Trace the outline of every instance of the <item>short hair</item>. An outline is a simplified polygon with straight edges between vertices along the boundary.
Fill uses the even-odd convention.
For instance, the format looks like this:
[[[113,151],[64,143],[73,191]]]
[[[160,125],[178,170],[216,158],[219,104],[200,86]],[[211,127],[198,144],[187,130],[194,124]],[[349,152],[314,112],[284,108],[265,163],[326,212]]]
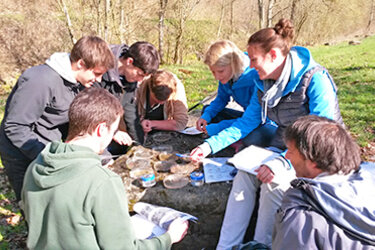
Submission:
[[[151,44],[147,42],[143,41],[140,41],[133,44],[129,47],[129,49],[123,51],[119,58],[121,58],[125,59],[131,57],[133,60],[133,65],[138,68],[139,68],[146,74],[151,74],[157,71],[158,67],[159,69],[160,59],[159,54],[156,48]]]
[[[361,162],[360,149],[359,147],[347,131],[337,122],[327,118],[313,115],[307,115],[299,118],[293,123],[286,128],[284,135],[284,142],[295,142],[295,145],[298,150],[305,158],[316,163],[318,168],[330,174],[340,173],[344,174],[348,174],[349,172],[358,168]]]
[[[70,59],[72,63],[76,62],[81,59],[82,59],[87,69],[91,69],[100,66],[107,68],[105,69],[110,69],[114,67],[114,56],[107,43],[102,39],[96,36],[84,36],[78,40],[74,45],[71,51],[70,55]]]
[[[275,27],[271,28],[265,28],[260,30],[256,32],[249,38],[248,42],[248,46],[253,45],[258,45],[262,48],[265,53],[267,53],[273,48],[280,48],[284,56],[285,56],[289,53],[294,36],[294,28],[293,23],[289,20],[284,18],[279,20]]]
[[[240,50],[234,43],[228,40],[220,40],[211,44],[206,53],[205,54],[204,63],[210,66],[217,66],[222,67],[230,65],[232,69],[232,74],[235,79],[239,78],[249,64],[249,60],[245,54],[245,53]]]
[[[158,70],[157,72],[152,75],[148,81],[148,85],[151,91],[159,101],[164,101],[168,100],[172,93],[175,93],[177,88],[177,80],[175,76],[171,73],[167,71],[163,70]]]
[[[69,113],[69,128],[67,141],[76,137],[93,133],[95,129],[100,123],[105,122],[109,126],[115,122],[118,117],[123,115],[124,111],[118,99],[116,98],[105,89],[92,87],[91,88],[87,88],[80,92],[74,99],[70,106]]]

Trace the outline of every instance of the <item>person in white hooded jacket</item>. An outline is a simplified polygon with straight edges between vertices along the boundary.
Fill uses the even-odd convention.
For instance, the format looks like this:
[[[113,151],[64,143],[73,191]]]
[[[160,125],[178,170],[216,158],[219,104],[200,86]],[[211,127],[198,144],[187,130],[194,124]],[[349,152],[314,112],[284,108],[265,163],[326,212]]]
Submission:
[[[10,183],[16,194],[16,199],[20,201],[20,196],[24,175],[29,164],[42,150],[48,142],[64,139],[67,134],[69,105],[80,89],[90,87],[96,81],[101,81],[101,77],[108,69],[113,68],[114,57],[107,43],[99,37],[93,36],[84,36],[76,42],[70,53],[54,53],[44,64],[32,67],[26,70],[19,78],[7,100],[4,117],[0,129],[0,151],[1,159]]]

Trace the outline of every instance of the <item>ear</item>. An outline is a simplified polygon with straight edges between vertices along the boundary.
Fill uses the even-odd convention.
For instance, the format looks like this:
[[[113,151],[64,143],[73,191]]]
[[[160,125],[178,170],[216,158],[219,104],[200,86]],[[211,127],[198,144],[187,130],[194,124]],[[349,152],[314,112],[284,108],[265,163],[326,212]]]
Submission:
[[[273,48],[269,51],[270,57],[271,55],[272,60],[275,60],[277,58],[277,54],[278,54],[276,50]]]
[[[95,130],[95,134],[97,137],[101,137],[107,133],[108,133],[108,127],[106,123],[105,122],[101,122],[103,123],[98,124]]]
[[[85,64],[83,60],[81,59],[80,58],[77,62],[77,68],[80,70],[85,68]]]
[[[134,60],[132,57],[128,57],[127,59],[126,57],[126,64],[129,65],[133,64]]]

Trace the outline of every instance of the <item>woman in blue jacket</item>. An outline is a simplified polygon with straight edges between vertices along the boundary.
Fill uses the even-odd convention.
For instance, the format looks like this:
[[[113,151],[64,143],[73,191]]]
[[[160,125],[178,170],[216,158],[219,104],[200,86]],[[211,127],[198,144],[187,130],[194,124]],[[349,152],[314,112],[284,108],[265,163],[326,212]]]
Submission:
[[[274,221],[276,211],[280,206],[283,194],[290,186],[290,181],[295,178],[295,171],[284,158],[282,154],[286,147],[282,139],[282,135],[285,128],[299,117],[310,114],[327,117],[342,123],[336,92],[336,86],[326,70],[314,61],[308,49],[301,47],[290,47],[294,36],[294,26],[288,19],[282,19],[272,28],[261,29],[249,38],[247,51],[251,62],[251,66],[255,69],[249,77],[256,87],[251,99],[247,114],[248,119],[243,119],[243,125],[250,132],[269,119],[275,122],[278,126],[276,133],[269,146],[273,151],[282,153],[277,157],[267,161],[258,168],[256,176],[239,170],[234,180],[228,201],[217,249],[229,249],[241,243],[245,234],[257,198],[256,193],[260,187],[259,205],[258,214],[254,237],[255,241],[271,246]],[[208,139],[205,143],[209,144],[209,153],[214,153],[230,144],[234,139],[223,134],[227,131],[223,131]],[[202,157],[206,156],[208,152],[203,152]],[[233,126],[233,130],[239,128]]]
[[[249,59],[246,54],[241,51],[233,42],[226,40],[220,40],[213,43],[206,52],[204,61],[209,67],[215,79],[219,81],[218,91],[215,99],[211,102],[209,106],[205,107],[202,116],[197,120],[196,125],[197,129],[204,132],[210,136],[216,136],[220,133],[226,137],[232,137],[237,139],[231,141],[233,143],[241,139],[245,146],[252,145],[267,146],[272,138],[277,127],[267,123],[249,134],[250,131],[245,127],[246,123],[242,119],[252,119],[248,114],[250,111],[248,107],[252,96],[255,90],[255,85],[251,78],[251,74],[254,70],[249,68]],[[225,108],[232,98],[244,111]],[[239,129],[231,129],[235,127]],[[226,138],[221,139],[226,140]]]

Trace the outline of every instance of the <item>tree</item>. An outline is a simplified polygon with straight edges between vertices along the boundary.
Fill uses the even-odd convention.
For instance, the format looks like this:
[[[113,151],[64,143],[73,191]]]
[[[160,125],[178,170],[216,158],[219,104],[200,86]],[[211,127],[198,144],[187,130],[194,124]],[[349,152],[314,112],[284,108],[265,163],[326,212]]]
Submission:
[[[168,0],[159,0],[160,5],[159,16],[159,52],[161,64],[165,63],[164,62],[164,19],[165,13],[167,8]]]
[[[64,0],[57,0],[57,1],[64,13],[65,14],[66,22],[67,27],[70,38],[72,42],[72,44],[75,44],[77,40],[74,36],[72,25],[68,11],[65,3]]]

